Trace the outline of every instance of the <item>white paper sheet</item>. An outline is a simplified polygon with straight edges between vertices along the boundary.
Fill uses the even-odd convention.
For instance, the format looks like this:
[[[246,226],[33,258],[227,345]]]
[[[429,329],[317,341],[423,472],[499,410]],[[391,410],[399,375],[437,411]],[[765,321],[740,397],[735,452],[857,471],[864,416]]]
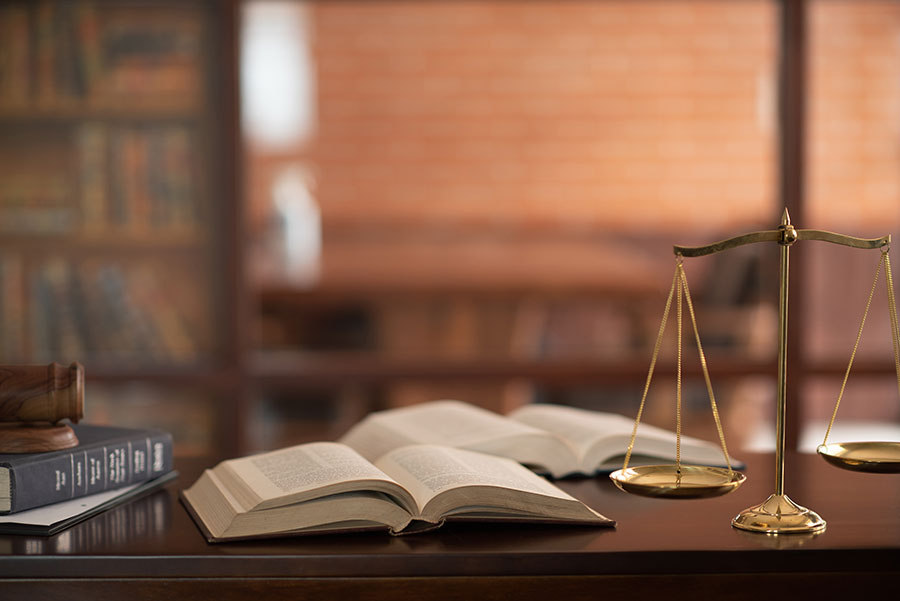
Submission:
[[[0,515],[0,524],[22,524],[40,526],[49,526],[56,523],[84,513],[106,502],[128,493],[143,483],[139,483],[125,487],[102,492],[87,496],[7,515]]]

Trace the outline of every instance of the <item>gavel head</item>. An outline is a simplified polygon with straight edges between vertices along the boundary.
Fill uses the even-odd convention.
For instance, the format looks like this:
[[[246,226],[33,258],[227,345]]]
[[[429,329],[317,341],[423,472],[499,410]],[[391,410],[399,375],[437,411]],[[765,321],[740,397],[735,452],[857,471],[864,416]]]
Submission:
[[[46,423],[55,424],[66,418],[75,424],[83,417],[84,381],[84,369],[79,363],[73,363],[67,367],[54,363],[47,365],[9,366],[0,366],[0,422],[13,422],[37,424]]]

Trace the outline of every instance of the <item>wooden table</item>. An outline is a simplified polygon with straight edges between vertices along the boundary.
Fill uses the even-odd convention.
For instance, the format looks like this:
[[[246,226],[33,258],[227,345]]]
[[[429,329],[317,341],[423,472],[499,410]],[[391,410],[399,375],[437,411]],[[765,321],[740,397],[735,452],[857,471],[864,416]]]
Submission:
[[[774,462],[770,456],[748,456],[747,483],[735,493],[714,500],[670,501],[634,497],[616,490],[606,478],[563,481],[561,486],[619,522],[616,529],[450,525],[437,532],[401,537],[373,534],[308,537],[277,541],[207,545],[177,498],[177,490],[190,484],[208,461],[180,461],[181,478],[169,488],[116,509],[50,538],[0,536],[0,599],[124,599],[179,598],[216,600],[280,598],[377,599],[604,599],[659,598],[670,599],[831,598],[895,590],[900,581],[900,476],[851,473],[834,468],[813,455],[788,456],[785,491],[797,502],[818,511],[828,522],[827,531],[817,536],[767,536],[742,532],[730,527],[730,519],[741,510],[764,500],[774,489]]]

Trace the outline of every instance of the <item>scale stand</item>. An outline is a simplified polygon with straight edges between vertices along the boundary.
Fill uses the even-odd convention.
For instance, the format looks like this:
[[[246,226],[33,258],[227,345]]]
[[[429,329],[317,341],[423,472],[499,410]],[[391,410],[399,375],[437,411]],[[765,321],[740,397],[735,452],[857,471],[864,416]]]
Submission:
[[[765,501],[738,514],[731,522],[734,527],[744,530],[771,534],[794,533],[815,533],[825,529],[826,523],[817,513],[793,502],[784,492],[784,462],[786,398],[788,277],[789,271],[789,250],[791,245],[800,240],[817,240],[862,249],[873,249],[884,248],[890,244],[890,236],[874,239],[864,239],[818,230],[797,230],[791,224],[788,212],[785,208],[780,226],[775,230],[755,232],[735,237],[702,247],[674,247],[675,255],[685,257],[696,257],[712,254],[746,244],[761,242],[777,242],[781,247],[780,260],[779,326],[776,423],[776,451],[775,492]]]
[[[663,316],[646,383],[622,469],[609,474],[611,479],[622,491],[645,496],[672,498],[703,498],[732,492],[744,481],[744,475],[732,470],[701,343],[683,265],[683,258],[710,255],[743,245],[760,242],[777,242],[781,247],[776,425],[775,492],[765,501],[738,514],[731,522],[734,527],[747,531],[766,534],[817,533],[825,529],[827,522],[816,513],[793,502],[784,492],[784,467],[787,355],[787,327],[789,247],[799,240],[818,240],[860,249],[882,249],[882,255],[856,341],[825,439],[817,451],[829,463],[845,469],[878,473],[900,473],[900,442],[856,442],[828,444],[828,438],[846,385],[882,266],[885,267],[895,364],[900,391],[900,334],[888,252],[891,238],[864,239],[820,230],[797,230],[792,226],[786,209],[779,227],[775,230],[752,232],[700,247],[675,246],[676,271]],[[628,466],[671,306],[677,290],[678,353],[676,387],[676,465]],[[708,466],[682,466],[680,458],[681,422],[682,296],[687,304],[727,470]]]

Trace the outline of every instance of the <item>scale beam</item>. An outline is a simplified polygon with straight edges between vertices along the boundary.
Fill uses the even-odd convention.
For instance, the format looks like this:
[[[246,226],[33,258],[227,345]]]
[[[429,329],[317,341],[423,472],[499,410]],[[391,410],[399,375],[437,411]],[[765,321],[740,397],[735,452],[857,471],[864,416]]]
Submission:
[[[817,230],[797,230],[798,240],[818,240],[855,248],[866,249],[876,249],[891,245],[891,235],[871,239],[859,238],[827,231]]]
[[[794,230],[789,223],[784,229],[760,231],[741,235],[703,246],[693,247],[675,245],[673,249],[675,255],[686,257],[698,257],[713,254],[743,245],[760,242],[777,242],[784,245],[789,245],[798,240],[817,240],[862,249],[877,249],[889,245],[891,241],[890,235],[878,238],[869,239],[850,236],[827,231],[808,229]]]

